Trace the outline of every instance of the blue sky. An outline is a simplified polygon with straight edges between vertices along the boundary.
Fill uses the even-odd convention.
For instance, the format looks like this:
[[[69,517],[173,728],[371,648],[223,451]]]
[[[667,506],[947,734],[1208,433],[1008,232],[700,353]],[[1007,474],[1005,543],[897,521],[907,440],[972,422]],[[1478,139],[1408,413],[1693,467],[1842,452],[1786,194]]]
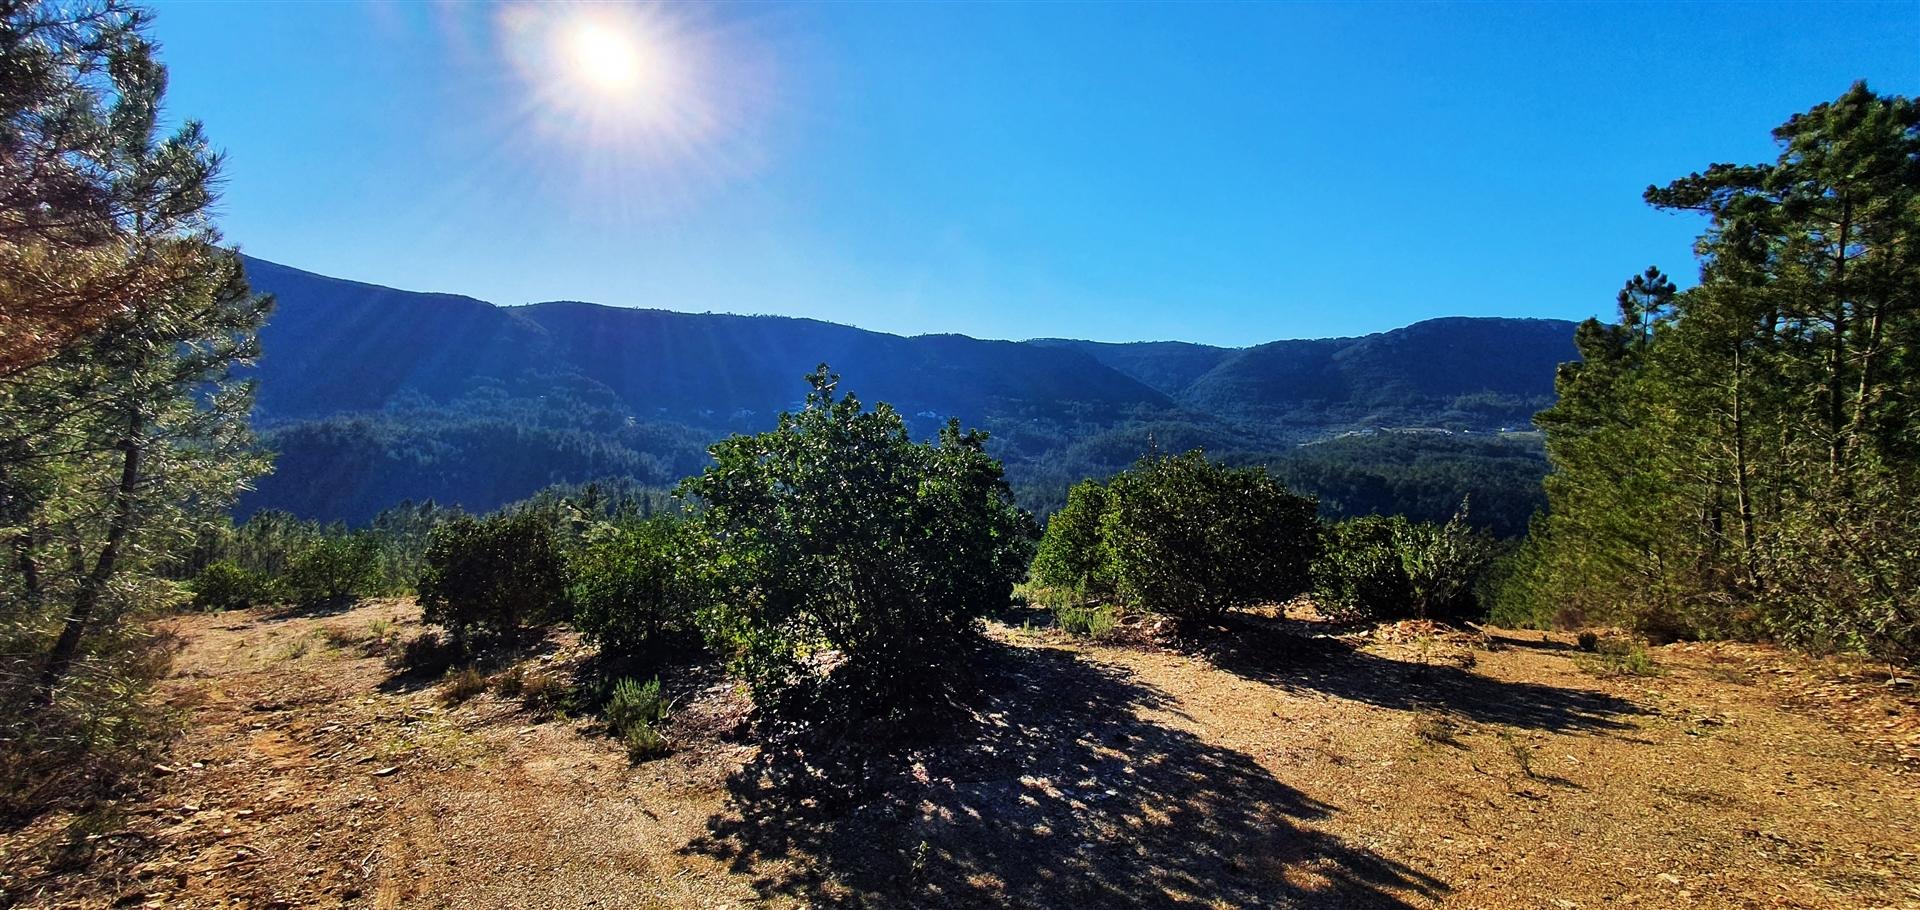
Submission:
[[[1920,92],[1920,3],[1770,4],[763,4],[635,7],[389,3],[159,3],[155,32],[172,75],[169,115],[201,119],[229,157],[221,225],[249,253],[317,272],[411,289],[459,292],[506,305],[560,298],[669,309],[808,316],[904,334],[955,332],[994,338],[1178,339],[1228,345],[1372,332],[1443,314],[1581,317],[1608,312],[1619,283],[1649,262],[1688,277],[1697,219],[1648,210],[1640,191],[1713,162],[1771,159],[1770,128],[1864,77],[1881,93]],[[627,44],[640,75],[603,90],[545,36],[594,16]]]

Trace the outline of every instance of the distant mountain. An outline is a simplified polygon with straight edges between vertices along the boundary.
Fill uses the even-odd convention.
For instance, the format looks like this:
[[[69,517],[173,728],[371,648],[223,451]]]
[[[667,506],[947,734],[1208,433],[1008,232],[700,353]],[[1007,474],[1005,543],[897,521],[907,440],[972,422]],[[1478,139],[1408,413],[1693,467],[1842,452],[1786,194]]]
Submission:
[[[705,444],[729,432],[764,430],[804,396],[803,374],[826,361],[864,401],[893,404],[917,433],[930,433],[949,418],[988,429],[1022,496],[1044,507],[1079,477],[1111,472],[1149,450],[1200,446],[1253,459],[1311,440],[1370,426],[1431,426],[1478,432],[1521,423],[1551,399],[1554,364],[1573,358],[1572,323],[1546,320],[1444,318],[1362,338],[1275,342],[1241,350],[1171,341],[1116,345],[1054,338],[1014,343],[948,335],[902,337],[809,319],[684,313],[561,302],[505,307],[455,295],[403,291],[323,276],[248,257],[248,276],[257,290],[274,294],[277,308],[262,335],[257,420],[279,455],[277,470],[242,500],[240,512],[283,507],[306,517],[362,521],[399,498],[430,498],[490,509],[548,484],[618,477],[664,486],[701,466]]]
[[[1035,339],[1028,344],[1074,350],[1088,354],[1106,365],[1171,397],[1178,397],[1197,379],[1238,353],[1237,349],[1174,341],[1123,343],[1111,343],[1058,339]]]
[[[1172,399],[1084,354],[955,335],[900,337],[811,319],[683,313],[563,301],[502,308],[464,297],[409,292],[324,277],[249,257],[247,274],[257,290],[274,294],[277,308],[262,337],[260,414],[268,420],[374,409],[419,397],[443,403],[495,384],[515,394],[541,394],[580,381],[611,396],[639,419],[661,419],[701,426],[728,426],[742,419],[770,425],[774,414],[797,405],[805,392],[801,377],[822,361],[831,364],[849,387],[870,401],[886,401],[907,414],[972,417],[1031,410],[1108,421],[1138,408],[1165,410]]]

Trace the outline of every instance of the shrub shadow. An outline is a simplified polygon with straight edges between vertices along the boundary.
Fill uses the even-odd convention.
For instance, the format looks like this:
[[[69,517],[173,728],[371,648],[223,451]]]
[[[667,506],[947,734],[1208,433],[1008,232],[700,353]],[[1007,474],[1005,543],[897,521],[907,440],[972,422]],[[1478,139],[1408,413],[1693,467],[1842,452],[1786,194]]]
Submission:
[[[1117,669],[1078,659],[1071,652],[988,643],[981,656],[985,687],[965,719],[935,743],[878,757],[854,748],[777,743],[730,778],[728,807],[708,820],[708,831],[685,849],[729,861],[735,872],[752,875],[762,896],[786,895],[833,906],[1200,907],[1226,906],[1405,907],[1409,896],[1438,897],[1448,891],[1440,881],[1305,826],[1335,811],[1279,781],[1250,758],[1144,716],[1169,709],[1168,696]]]
[[[1620,718],[1644,712],[1630,702],[1602,692],[1496,679],[1444,663],[1419,664],[1370,654],[1337,639],[1309,636],[1300,622],[1237,612],[1222,619],[1221,626],[1190,633],[1179,643],[1182,649],[1203,657],[1224,671],[1291,691],[1308,691],[1400,711],[1442,708],[1476,722],[1552,732],[1624,732],[1632,727]]]

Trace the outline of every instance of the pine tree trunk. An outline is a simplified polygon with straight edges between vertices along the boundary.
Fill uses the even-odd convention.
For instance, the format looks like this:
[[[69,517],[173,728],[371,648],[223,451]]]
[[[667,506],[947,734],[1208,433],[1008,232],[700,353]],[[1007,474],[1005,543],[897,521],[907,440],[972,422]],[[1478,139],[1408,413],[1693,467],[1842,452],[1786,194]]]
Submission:
[[[1749,472],[1743,395],[1744,377],[1743,355],[1736,345],[1734,357],[1732,433],[1734,446],[1736,506],[1740,520],[1745,563],[1749,582],[1757,592],[1762,586],[1757,550],[1754,514],[1749,487],[1748,476]]]
[[[74,595],[72,606],[40,677],[35,695],[35,703],[41,706],[50,705],[55,690],[70,669],[106,586],[112,578],[121,552],[133,524],[136,489],[141,480],[143,419],[137,414],[129,417],[128,430],[120,445],[123,455],[122,473],[115,492],[114,508],[105,542],[92,570],[84,575]]]
[[[1845,385],[1844,370],[1847,333],[1850,327],[1845,280],[1848,246],[1851,230],[1851,203],[1842,190],[1842,211],[1834,267],[1833,338],[1829,355],[1828,400],[1829,466],[1830,478],[1838,480],[1841,474],[1843,460],[1845,416],[1843,389]]]
[[[1875,361],[1878,355],[1883,326],[1884,307],[1875,306],[1869,320],[1866,343],[1862,356],[1861,374],[1854,403],[1854,410],[1849,437],[1850,446],[1857,451],[1865,426],[1865,419],[1876,390],[1873,386]]]

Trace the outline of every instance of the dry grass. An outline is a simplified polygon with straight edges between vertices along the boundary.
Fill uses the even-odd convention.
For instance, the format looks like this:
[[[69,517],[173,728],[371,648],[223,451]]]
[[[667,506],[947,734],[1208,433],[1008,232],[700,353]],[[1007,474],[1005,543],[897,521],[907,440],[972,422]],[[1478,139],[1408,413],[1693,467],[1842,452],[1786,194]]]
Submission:
[[[168,688],[194,715],[164,777],[109,819],[48,819],[0,836],[0,888],[18,906],[672,907],[927,906],[1388,907],[1895,907],[1920,904],[1920,786],[1902,747],[1914,704],[1888,684],[1752,646],[1650,648],[1661,676],[1590,676],[1578,667],[1572,637],[1502,636],[1467,669],[1413,638],[1328,641],[1283,618],[1243,618],[1212,638],[1132,645],[995,626],[972,713],[944,739],[880,758],[828,746],[760,748],[744,732],[738,688],[697,667],[661,675],[675,710],[658,731],[676,751],[637,765],[597,721],[527,713],[523,703],[562,701],[581,651],[565,636],[544,656],[490,682],[504,696],[440,705],[441,685],[346,651],[325,660],[265,661],[291,635],[313,636],[315,622],[223,613],[179,620],[189,645]],[[417,631],[417,612],[385,602],[329,620],[391,619],[397,635]]]

